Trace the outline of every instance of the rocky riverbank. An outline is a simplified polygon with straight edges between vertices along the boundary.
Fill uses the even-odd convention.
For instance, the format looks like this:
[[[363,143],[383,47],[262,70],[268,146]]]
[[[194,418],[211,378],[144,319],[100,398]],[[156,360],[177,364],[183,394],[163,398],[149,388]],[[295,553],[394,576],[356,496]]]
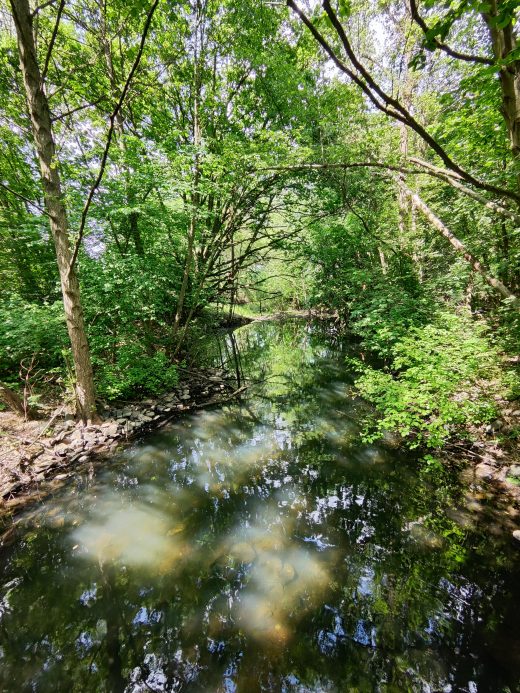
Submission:
[[[473,442],[465,441],[452,441],[447,444],[442,454],[449,458],[457,457],[464,459],[472,470],[476,477],[487,483],[491,483],[500,488],[511,497],[520,503],[520,451],[516,432],[520,429],[520,409],[516,402],[514,407],[509,401],[496,399],[500,415],[494,422],[485,426],[473,427],[469,433]]]
[[[185,378],[174,390],[154,400],[148,399],[141,402],[125,403],[111,408],[107,406],[101,413],[102,420],[99,424],[86,426],[79,424],[70,416],[62,418],[56,417],[46,421],[28,422],[25,427],[19,420],[16,427],[12,414],[0,414],[0,493],[2,510],[8,511],[18,507],[32,498],[61,485],[69,476],[107,454],[112,453],[132,438],[165,424],[181,415],[196,409],[221,403],[239,395],[245,388],[237,388],[235,379],[223,371],[206,369],[186,373]]]

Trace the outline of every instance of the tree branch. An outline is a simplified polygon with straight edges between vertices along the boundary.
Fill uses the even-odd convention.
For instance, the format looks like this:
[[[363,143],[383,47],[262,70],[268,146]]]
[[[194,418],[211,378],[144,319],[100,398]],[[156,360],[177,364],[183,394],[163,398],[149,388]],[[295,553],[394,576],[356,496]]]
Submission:
[[[256,171],[287,171],[310,170],[342,169],[359,168],[375,168],[393,171],[408,174],[421,174],[425,172],[415,169],[408,169],[400,166],[396,166],[379,162],[353,162],[351,163],[323,163],[319,164],[309,163],[285,166],[280,166],[268,167],[256,169]]]
[[[47,7],[51,5],[55,4],[56,0],[48,0],[48,1],[36,7],[34,11],[32,12],[31,17],[35,16],[41,11]]]
[[[417,194],[408,188],[405,184],[401,182],[401,187],[412,203],[426,217],[433,227],[437,229],[464,258],[470,264],[474,271],[478,272],[490,286],[499,292],[503,298],[512,300],[514,308],[518,310],[520,307],[520,302],[516,296],[499,280],[490,274],[489,270],[483,266],[481,262],[470,253],[465,246],[446,226],[432,211]]]
[[[41,75],[41,87],[43,87],[49,66],[51,56],[57,35],[61,18],[64,8],[66,0],[60,0],[60,4],[58,8],[56,19],[53,31],[49,45],[47,51],[43,69]]]
[[[357,58],[351,46],[345,31],[331,7],[330,0],[323,0],[323,7],[337,34],[349,59],[359,75],[349,68],[338,56],[323,36],[301,10],[297,6],[295,0],[287,0],[287,6],[295,12],[338,68],[353,80],[379,110],[408,126],[418,134],[435,152],[447,167],[459,175],[467,182],[478,188],[492,193],[500,197],[507,197],[520,203],[520,195],[512,191],[500,188],[477,179],[454,162],[445,150],[399,101],[384,91]]]
[[[98,175],[90,190],[82,212],[78,236],[74,249],[68,272],[72,270],[77,259],[85,228],[88,213],[94,197],[103,177],[113,136],[117,116],[121,108],[130,86],[133,77],[139,65],[145,46],[146,40],[153,16],[160,0],[155,0],[148,13],[144,26],[138,52],[135,59],[124,86],[119,99],[110,117],[110,125]]]
[[[45,215],[50,218],[50,216],[48,212],[37,204],[28,198],[21,194],[15,191],[8,186],[2,182],[0,182],[0,187],[1,187],[11,194],[22,200],[26,202],[37,209],[41,213]]]
[[[287,166],[268,167],[255,170],[260,171],[269,171],[273,170],[284,171],[294,171],[338,169],[343,170],[355,168],[375,168],[411,175],[430,175],[450,185],[499,215],[510,219],[520,226],[520,215],[492,201],[488,200],[482,195],[463,185],[458,181],[463,180],[461,176],[454,172],[437,167],[416,157],[410,157],[409,161],[423,168],[424,170],[414,169],[377,162],[330,163],[316,164],[303,164]]]
[[[56,122],[61,120],[75,113],[85,109],[93,107],[97,105],[102,101],[103,101],[105,97],[101,97],[94,102],[90,102],[71,109],[65,112],[52,117],[52,122]]]
[[[464,53],[451,49],[448,45],[443,43],[435,36],[433,40],[437,49],[441,50],[453,58],[464,61],[487,65],[495,65],[495,60],[488,58]],[[421,29],[426,36],[431,30],[419,13],[417,5],[415,0],[409,0],[410,10],[412,18]]]
[[[424,168],[429,174],[442,180],[465,194],[499,215],[513,220],[516,224],[520,225],[520,216],[508,209],[492,201],[487,200],[485,197],[461,184],[459,181],[460,177],[453,173],[437,167],[416,157],[409,157],[410,161]]]

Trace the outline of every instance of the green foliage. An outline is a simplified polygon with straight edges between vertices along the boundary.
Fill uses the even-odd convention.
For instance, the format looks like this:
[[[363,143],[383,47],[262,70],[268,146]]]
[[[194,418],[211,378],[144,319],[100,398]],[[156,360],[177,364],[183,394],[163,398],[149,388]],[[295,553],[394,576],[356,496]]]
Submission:
[[[17,379],[20,363],[25,359],[30,359],[34,356],[37,367],[53,368],[62,364],[62,352],[68,342],[62,303],[60,302],[39,305],[25,302],[20,297],[12,296],[0,306],[0,373],[3,378],[10,378]]]
[[[110,250],[97,260],[83,259],[82,288],[86,306],[86,317],[92,340],[110,339],[119,331],[125,334],[149,334],[153,340],[153,332],[163,326],[171,319],[172,307],[175,301],[178,283],[170,274],[170,263],[168,258],[154,253],[141,257],[131,254],[122,257]]]
[[[498,355],[486,336],[484,325],[474,321],[468,316],[444,312],[438,314],[430,325],[411,328],[407,336],[401,338],[392,347],[391,371],[383,371],[365,367],[356,384],[361,394],[375,405],[380,417],[370,425],[370,431],[366,435],[369,440],[377,439],[386,429],[396,431],[405,438],[410,447],[425,445],[433,448],[440,447],[453,432],[459,428],[488,421],[496,415],[496,408],[490,396],[500,385],[501,374],[498,364]]]
[[[170,363],[164,352],[158,352],[154,354],[146,353],[139,344],[128,344],[119,347],[116,354],[116,359],[114,363],[107,363],[99,360],[97,374],[99,395],[108,399],[125,399],[138,397],[144,395],[157,395],[175,386],[178,381],[178,372],[176,366]]]
[[[389,279],[372,286],[370,292],[360,296],[351,310],[350,314],[352,330],[363,339],[363,345],[373,353],[386,359],[392,357],[396,343],[405,337],[411,330],[424,323],[431,312],[431,301],[419,291],[406,291],[401,282],[393,282]]]
[[[466,303],[491,315],[501,347],[515,351],[520,335],[518,313],[499,301],[441,235],[405,202],[389,172],[360,162],[402,165],[403,132],[367,102],[358,87],[324,68],[324,55],[309,32],[286,7],[246,0],[192,1],[158,5],[139,68],[119,113],[102,180],[90,207],[78,263],[83,305],[98,391],[104,397],[129,397],[169,387],[174,375],[166,355],[187,356],[172,343],[182,333],[185,353],[205,339],[206,327],[197,323],[204,307],[247,301],[249,312],[313,307],[332,312],[360,338],[365,355],[376,355],[390,370],[364,375],[365,388],[381,399],[383,417],[400,408],[398,427],[416,437],[425,421],[433,429],[423,435],[435,444],[449,428],[487,417],[485,406],[456,402],[457,391],[474,371],[472,328],[451,351],[468,365],[451,392],[444,363],[434,349],[458,329],[439,322],[438,313]],[[437,48],[438,39],[466,52],[492,56],[494,48],[484,36],[481,0],[444,5],[427,0],[417,9],[430,27],[425,36],[404,26],[402,13],[389,6],[343,0],[335,4],[342,22],[368,27],[385,23],[386,60],[382,63],[374,28],[358,31],[356,47],[374,77],[394,86],[395,95],[409,94],[410,109],[453,159],[480,180],[513,190],[519,168],[510,155],[506,124],[500,112],[503,96],[495,68],[518,59],[517,47],[492,67],[445,59]],[[36,354],[42,367],[61,370],[66,383],[72,384],[72,370],[58,296],[57,270],[32,143],[14,31],[8,22],[0,33],[0,176],[0,284],[6,287],[0,317],[0,373],[15,382],[21,360]],[[72,242],[105,147],[107,123],[136,56],[146,9],[141,1],[73,4],[66,18],[57,23],[52,3],[38,12],[38,47],[54,45],[44,88],[52,97],[53,130]],[[439,179],[405,175],[405,179],[477,258],[515,293],[520,293],[520,235],[514,223]],[[508,27],[515,19],[515,0],[500,3],[493,27]],[[428,159],[430,153],[409,130],[406,145],[409,155]],[[335,48],[340,44],[318,7],[313,20]],[[172,333],[177,315],[189,328]],[[185,296],[177,312],[182,279],[186,271]],[[407,58],[421,71],[409,72],[402,60]],[[432,392],[420,391],[422,377]]]
[[[99,395],[108,399],[129,398],[150,394],[155,395],[172,387],[177,381],[177,371],[168,359],[165,352],[168,345],[169,329],[177,285],[169,277],[167,258],[150,254],[143,257],[132,255],[122,257],[109,251],[99,260],[84,259],[83,292],[88,308],[86,313],[91,351]]]

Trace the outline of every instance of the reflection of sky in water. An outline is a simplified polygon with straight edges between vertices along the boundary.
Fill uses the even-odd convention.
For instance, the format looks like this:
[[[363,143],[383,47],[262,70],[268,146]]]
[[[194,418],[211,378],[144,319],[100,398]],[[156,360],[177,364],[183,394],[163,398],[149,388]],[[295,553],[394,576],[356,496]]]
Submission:
[[[70,539],[81,547],[80,554],[102,564],[116,562],[128,566],[137,566],[151,570],[162,569],[165,565],[172,569],[175,561],[183,556],[188,549],[176,537],[182,530],[182,526],[174,522],[165,514],[146,506],[132,503],[122,507],[118,495],[103,497],[97,504],[95,516],[72,532]]]
[[[486,634],[486,647],[481,645],[483,623],[505,621],[514,608],[501,610],[501,599],[507,602],[510,556],[494,536],[492,552],[485,534],[470,537],[456,520],[468,515],[454,507],[448,516],[444,491],[418,475],[416,460],[403,460],[382,444],[362,445],[358,434],[364,405],[352,397],[348,374],[342,382],[343,360],[301,328],[264,325],[238,331],[236,340],[243,348],[243,371],[254,380],[273,375],[277,377],[253,389],[245,402],[191,415],[131,448],[93,479],[85,480],[26,515],[27,539],[9,558],[0,596],[0,618],[5,629],[0,651],[0,683],[17,681],[17,689],[58,690],[73,670],[80,690],[171,691],[249,691],[375,690],[390,680],[396,690],[465,690],[477,680],[478,691],[514,680],[506,665],[497,665],[489,653],[505,649]],[[466,559],[472,545],[479,546],[477,560]],[[30,646],[31,662],[23,657]],[[117,689],[118,675],[125,685]]]

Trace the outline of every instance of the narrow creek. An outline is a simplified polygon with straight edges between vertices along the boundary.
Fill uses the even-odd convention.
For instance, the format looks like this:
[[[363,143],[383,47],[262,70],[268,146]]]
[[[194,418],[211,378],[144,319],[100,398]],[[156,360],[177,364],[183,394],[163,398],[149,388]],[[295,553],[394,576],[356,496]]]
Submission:
[[[64,490],[25,513],[19,538],[2,550],[0,574],[0,689],[4,691],[264,691],[520,691],[520,554],[493,515],[497,500],[466,474],[444,470],[385,444],[362,444],[359,431],[366,406],[352,395],[352,377],[344,360],[350,349],[322,326],[296,321],[251,324],[208,346],[211,357],[234,352],[239,375],[253,381],[242,402],[194,414],[134,444],[97,473],[78,477]]]

